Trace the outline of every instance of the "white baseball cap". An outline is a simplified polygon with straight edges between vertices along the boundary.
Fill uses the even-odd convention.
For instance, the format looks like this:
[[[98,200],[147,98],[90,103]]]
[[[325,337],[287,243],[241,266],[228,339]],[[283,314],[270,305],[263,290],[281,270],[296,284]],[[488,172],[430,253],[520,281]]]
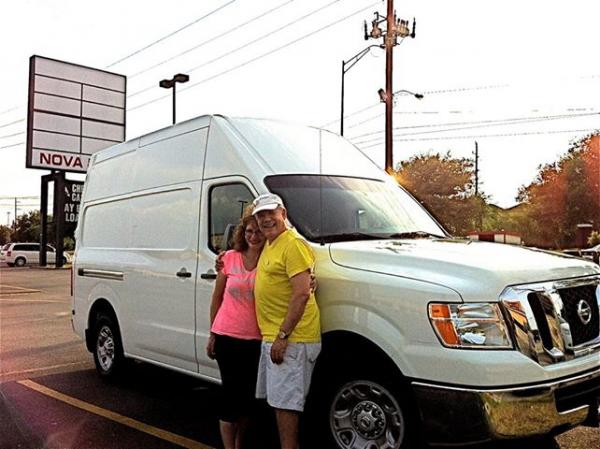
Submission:
[[[254,209],[253,210],[252,215],[254,215],[261,211],[266,210],[273,210],[279,207],[284,207],[282,199],[278,195],[270,193],[265,193],[267,194],[262,194],[255,198],[253,202]]]

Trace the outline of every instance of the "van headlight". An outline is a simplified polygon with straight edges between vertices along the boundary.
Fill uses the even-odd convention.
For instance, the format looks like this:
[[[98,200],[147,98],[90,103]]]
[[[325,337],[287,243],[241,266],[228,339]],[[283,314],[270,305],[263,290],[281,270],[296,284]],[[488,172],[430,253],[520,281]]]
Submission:
[[[430,303],[428,309],[429,318],[434,329],[442,344],[447,347],[453,348],[504,349],[513,348],[506,324],[498,304],[494,303],[470,303],[462,304]]]

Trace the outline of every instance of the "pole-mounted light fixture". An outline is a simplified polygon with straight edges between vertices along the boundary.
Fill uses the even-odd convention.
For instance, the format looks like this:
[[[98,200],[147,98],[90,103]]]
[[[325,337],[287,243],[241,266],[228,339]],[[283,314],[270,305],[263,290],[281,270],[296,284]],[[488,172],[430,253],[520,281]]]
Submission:
[[[392,100],[393,98],[394,100],[396,95],[402,93],[406,94],[411,95],[417,99],[420,100],[424,98],[424,95],[419,93],[415,93],[411,91],[403,89],[398,91],[394,92],[392,96]],[[386,90],[382,88],[378,89],[378,94],[382,103],[384,103],[387,101],[388,97]]]
[[[159,87],[168,89],[173,88],[173,112],[172,110],[173,118],[173,124],[177,123],[176,122],[176,83],[184,83],[189,81],[189,75],[180,73],[175,75],[172,79],[164,79],[159,82]]]

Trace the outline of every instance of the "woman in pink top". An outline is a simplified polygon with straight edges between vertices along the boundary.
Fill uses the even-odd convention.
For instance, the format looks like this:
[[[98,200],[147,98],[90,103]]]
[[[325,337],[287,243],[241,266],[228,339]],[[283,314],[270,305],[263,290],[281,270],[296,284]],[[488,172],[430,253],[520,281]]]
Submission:
[[[261,335],[256,319],[253,289],[255,280],[257,262],[265,242],[265,238],[260,231],[253,215],[246,215],[234,231],[234,249],[225,253],[222,259],[223,267],[218,273],[213,293],[210,313],[211,323],[211,335],[206,349],[208,356],[217,360],[221,374],[223,398],[221,402],[220,421],[220,430],[225,449],[240,449],[243,436],[255,402],[255,391],[261,344]]]

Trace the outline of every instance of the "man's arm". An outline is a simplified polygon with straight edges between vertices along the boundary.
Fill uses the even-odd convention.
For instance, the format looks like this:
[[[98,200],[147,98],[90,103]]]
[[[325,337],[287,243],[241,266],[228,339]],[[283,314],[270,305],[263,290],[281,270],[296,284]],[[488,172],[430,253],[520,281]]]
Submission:
[[[307,302],[310,297],[310,288],[311,282],[310,269],[297,274],[290,279],[292,287],[292,292],[286,316],[280,328],[289,336],[303,316]],[[271,358],[274,363],[279,364],[283,362],[283,358],[287,347],[287,338],[283,339],[277,338],[274,342],[271,349]]]

